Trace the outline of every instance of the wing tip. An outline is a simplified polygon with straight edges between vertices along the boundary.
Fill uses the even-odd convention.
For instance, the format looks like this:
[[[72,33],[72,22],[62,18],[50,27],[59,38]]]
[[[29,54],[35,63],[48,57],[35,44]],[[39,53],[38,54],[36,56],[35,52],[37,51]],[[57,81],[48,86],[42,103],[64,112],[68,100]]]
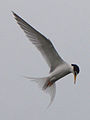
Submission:
[[[16,20],[21,19],[15,12],[11,11],[13,15]]]
[[[11,11],[14,16],[19,16],[13,11]]]
[[[15,18],[17,15],[14,11],[13,11],[11,11]]]

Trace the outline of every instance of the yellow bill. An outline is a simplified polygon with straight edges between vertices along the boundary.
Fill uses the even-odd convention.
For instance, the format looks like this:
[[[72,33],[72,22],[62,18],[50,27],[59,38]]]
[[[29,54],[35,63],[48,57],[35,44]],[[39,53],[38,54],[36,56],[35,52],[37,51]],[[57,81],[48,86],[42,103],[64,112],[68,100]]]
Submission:
[[[76,84],[76,74],[74,74],[74,84]]]

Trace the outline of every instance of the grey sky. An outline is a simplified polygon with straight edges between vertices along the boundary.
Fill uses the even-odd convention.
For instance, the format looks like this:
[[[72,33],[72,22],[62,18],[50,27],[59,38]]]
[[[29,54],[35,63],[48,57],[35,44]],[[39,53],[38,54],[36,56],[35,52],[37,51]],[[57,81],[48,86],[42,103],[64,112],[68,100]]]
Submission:
[[[54,119],[61,120],[90,120],[90,61],[90,0],[28,0],[2,0],[0,3],[0,119],[3,120],[56,120]],[[20,28],[16,23],[11,12],[12,10],[22,17],[25,20],[34,27],[51,40],[61,57],[69,63],[77,63],[80,67],[80,73],[77,78],[77,83],[75,86],[73,83],[73,75],[71,74],[65,77],[57,82],[57,90],[55,99],[53,103],[49,109],[46,109],[49,102],[49,98],[46,94],[42,94],[42,92],[37,86],[37,85],[23,78],[22,75],[34,76],[40,77],[48,74],[49,69],[47,65],[42,57],[35,47],[31,44]]]

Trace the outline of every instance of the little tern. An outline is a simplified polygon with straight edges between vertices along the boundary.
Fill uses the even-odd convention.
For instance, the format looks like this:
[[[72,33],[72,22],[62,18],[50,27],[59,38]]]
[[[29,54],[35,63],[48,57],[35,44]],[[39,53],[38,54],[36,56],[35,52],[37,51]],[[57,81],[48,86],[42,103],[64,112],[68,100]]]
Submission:
[[[55,96],[56,90],[56,86],[55,82],[65,76],[71,73],[75,74],[74,75],[74,85],[76,82],[76,77],[79,72],[80,71],[78,66],[75,64],[69,64],[61,58],[55,49],[53,45],[49,39],[48,39],[43,35],[39,32],[26,22],[20,17],[16,14],[17,13],[12,12],[17,22],[25,33],[26,35],[29,39],[36,47],[40,52],[46,61],[50,69],[49,75],[46,77],[40,78],[36,78],[26,77],[26,78],[34,80],[39,86],[42,90],[49,94],[51,98],[50,104],[51,104]]]

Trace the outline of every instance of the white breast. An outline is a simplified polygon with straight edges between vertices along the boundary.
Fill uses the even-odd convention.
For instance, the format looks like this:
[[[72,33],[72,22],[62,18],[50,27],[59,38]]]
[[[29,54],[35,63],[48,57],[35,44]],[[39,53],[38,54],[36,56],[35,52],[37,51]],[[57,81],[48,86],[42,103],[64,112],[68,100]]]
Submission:
[[[51,80],[55,80],[55,81],[65,76],[70,73],[72,73],[72,69],[71,65],[67,64],[68,63],[63,63],[63,64],[57,67],[50,75]]]

